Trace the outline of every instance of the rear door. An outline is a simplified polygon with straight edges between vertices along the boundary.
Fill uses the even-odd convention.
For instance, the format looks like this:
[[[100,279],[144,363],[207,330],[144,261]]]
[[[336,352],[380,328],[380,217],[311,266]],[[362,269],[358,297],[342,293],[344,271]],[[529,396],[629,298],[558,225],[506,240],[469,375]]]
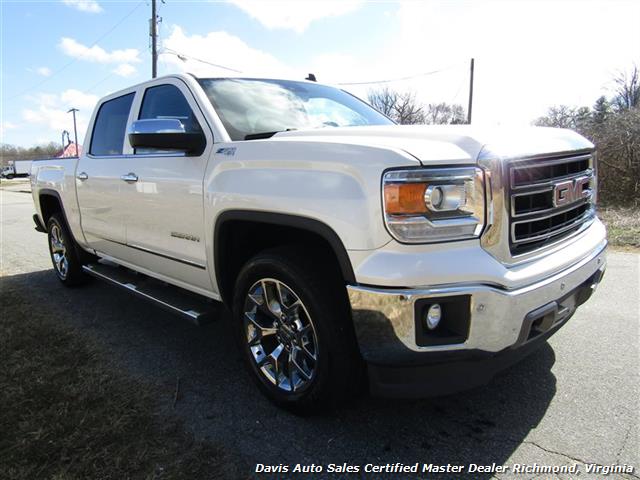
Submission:
[[[213,135],[193,96],[185,83],[179,79],[166,78],[146,85],[134,107],[137,114],[134,119],[176,118],[182,122],[187,132],[203,131],[207,140],[207,146],[201,155],[187,156],[184,152],[148,149],[134,151],[125,139],[131,165],[118,173],[130,175],[130,180],[122,183],[120,191],[128,250],[126,260],[135,265],[163,275],[186,285],[211,290],[211,280],[207,269],[204,224],[204,210],[203,183],[205,171],[213,143]]]
[[[76,174],[76,185],[82,230],[89,245],[100,252],[117,257],[124,247],[126,240],[124,220],[123,216],[124,206],[121,191],[124,182],[120,178],[125,169],[126,160],[123,153],[125,134],[135,95],[133,91],[106,99],[100,106],[95,117],[90,135],[88,152],[79,159]]]

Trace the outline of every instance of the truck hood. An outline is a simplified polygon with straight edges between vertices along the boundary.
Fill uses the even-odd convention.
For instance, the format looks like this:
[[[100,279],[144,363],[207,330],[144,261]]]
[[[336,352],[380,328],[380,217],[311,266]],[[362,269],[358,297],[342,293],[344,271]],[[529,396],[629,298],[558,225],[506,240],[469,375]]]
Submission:
[[[381,147],[404,151],[416,158],[424,165],[433,164],[463,164],[476,163],[482,150],[490,150],[492,154],[502,157],[517,157],[592,148],[592,144],[583,137],[571,130],[539,127],[510,128],[506,127],[489,128],[464,125],[427,126],[423,125],[391,125],[389,126],[343,127],[289,131],[276,134],[270,140],[283,141],[303,141],[337,143]]]

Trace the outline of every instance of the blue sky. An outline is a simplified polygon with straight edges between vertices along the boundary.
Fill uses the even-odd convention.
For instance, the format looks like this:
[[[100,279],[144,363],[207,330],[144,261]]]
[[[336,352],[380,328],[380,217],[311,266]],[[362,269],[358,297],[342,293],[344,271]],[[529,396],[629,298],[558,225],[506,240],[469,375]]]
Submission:
[[[591,105],[597,96],[612,94],[612,76],[640,62],[640,2],[632,0],[559,1],[402,1],[234,0],[227,2],[166,0],[161,6],[160,74],[189,71],[207,77],[233,74],[209,64],[213,63],[241,70],[244,74],[302,78],[310,71],[329,84],[416,77],[388,84],[392,88],[415,91],[422,102],[458,102],[466,106],[469,57],[476,57],[476,85],[473,123],[491,125],[528,124],[553,104]],[[149,78],[151,69],[147,35],[151,1],[64,0],[36,1],[0,0],[2,40],[0,142],[24,145],[60,140],[60,131],[73,129],[68,108],[79,107],[79,137],[81,142],[93,107],[100,96]],[[375,85],[357,85],[343,87],[362,97]]]

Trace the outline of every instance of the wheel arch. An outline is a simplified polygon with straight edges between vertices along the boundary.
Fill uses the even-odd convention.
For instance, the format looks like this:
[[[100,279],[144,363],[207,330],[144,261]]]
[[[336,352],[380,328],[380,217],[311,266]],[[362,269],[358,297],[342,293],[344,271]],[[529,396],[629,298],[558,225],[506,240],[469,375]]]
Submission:
[[[76,238],[70,224],[64,208],[61,196],[57,191],[50,189],[40,189],[38,192],[38,198],[40,213],[43,223],[44,228],[47,229],[47,224],[50,217],[56,213],[60,213],[73,242],[74,242],[74,247],[83,260],[87,261],[93,261],[95,258],[92,251],[88,251],[81,247]]]
[[[355,283],[355,275],[346,249],[340,238],[332,228],[323,222],[311,218],[288,214],[246,210],[229,210],[220,214],[216,220],[214,228],[214,261],[216,281],[221,298],[226,305],[231,305],[233,287],[238,273],[246,261],[260,251],[277,246],[307,242],[308,246],[320,248],[330,256],[327,260],[335,262],[335,267],[345,283]],[[286,241],[279,237],[285,233],[293,236]],[[256,229],[260,229],[260,235],[249,238]]]
[[[38,198],[41,215],[45,229],[49,219],[54,213],[59,212],[62,214],[64,220],[68,226],[68,221],[65,213],[60,195],[57,191],[49,189],[40,189],[38,193]]]

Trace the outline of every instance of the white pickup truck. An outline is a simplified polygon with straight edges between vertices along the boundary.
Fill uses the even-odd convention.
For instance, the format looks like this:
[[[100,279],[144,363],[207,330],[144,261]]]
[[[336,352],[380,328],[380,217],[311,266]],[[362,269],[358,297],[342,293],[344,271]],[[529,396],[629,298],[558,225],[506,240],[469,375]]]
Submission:
[[[249,370],[263,393],[278,405],[297,411],[315,411],[355,395],[367,381],[373,394],[408,397],[449,393],[487,382],[499,370],[521,358],[560,328],[592,293],[605,271],[606,231],[595,214],[596,166],[593,145],[573,131],[540,128],[483,130],[468,126],[401,126],[343,90],[309,81],[239,78],[202,78],[173,74],[126,89],[101,99],[92,117],[81,157],[34,162],[31,178],[37,229],[47,233],[55,273],[65,286],[79,285],[90,275],[100,277],[199,323],[212,317],[221,303],[229,310]]]

